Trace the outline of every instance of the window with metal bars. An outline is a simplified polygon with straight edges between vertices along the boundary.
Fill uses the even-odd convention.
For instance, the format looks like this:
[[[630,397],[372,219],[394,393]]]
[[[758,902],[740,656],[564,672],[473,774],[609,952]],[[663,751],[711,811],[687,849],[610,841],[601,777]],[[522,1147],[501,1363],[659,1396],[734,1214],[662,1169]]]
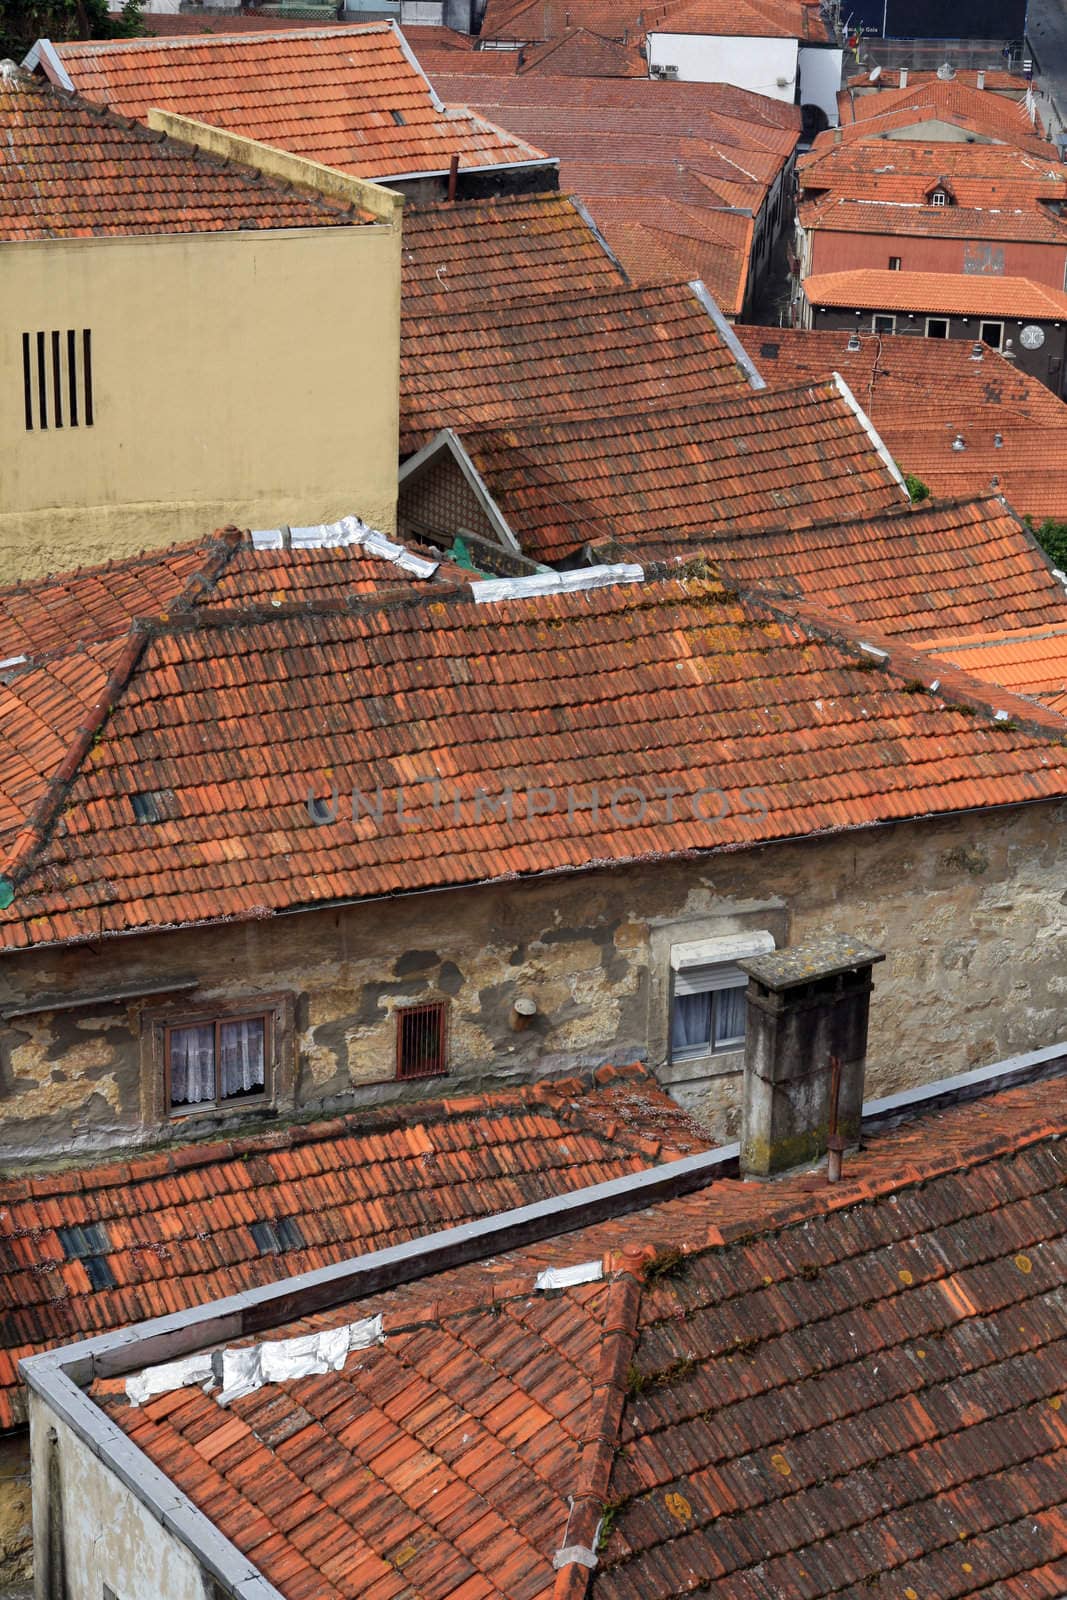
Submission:
[[[27,431],[42,431],[94,426],[94,410],[92,338],[90,329],[22,332],[22,348],[25,427]]]
[[[447,1072],[447,1002],[435,1002],[397,1009],[397,1054],[396,1077],[402,1081],[442,1075]]]

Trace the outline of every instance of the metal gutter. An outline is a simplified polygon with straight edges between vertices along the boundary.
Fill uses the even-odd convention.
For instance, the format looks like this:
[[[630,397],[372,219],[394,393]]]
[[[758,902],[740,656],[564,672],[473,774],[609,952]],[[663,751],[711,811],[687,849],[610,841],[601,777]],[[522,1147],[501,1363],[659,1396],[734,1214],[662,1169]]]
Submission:
[[[734,329],[724,316],[702,280],[692,280],[688,285],[713,322],[718,332],[754,391],[762,391],[769,387],[741,343]]]

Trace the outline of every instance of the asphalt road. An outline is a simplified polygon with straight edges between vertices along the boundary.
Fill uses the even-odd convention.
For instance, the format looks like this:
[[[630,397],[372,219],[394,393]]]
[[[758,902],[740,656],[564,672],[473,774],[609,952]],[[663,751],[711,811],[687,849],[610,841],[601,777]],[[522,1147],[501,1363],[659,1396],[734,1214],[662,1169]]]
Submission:
[[[1067,0],[1030,0],[1028,19],[1028,37],[1032,48],[1040,86],[1050,93],[1060,113],[1062,120],[1067,124]]]

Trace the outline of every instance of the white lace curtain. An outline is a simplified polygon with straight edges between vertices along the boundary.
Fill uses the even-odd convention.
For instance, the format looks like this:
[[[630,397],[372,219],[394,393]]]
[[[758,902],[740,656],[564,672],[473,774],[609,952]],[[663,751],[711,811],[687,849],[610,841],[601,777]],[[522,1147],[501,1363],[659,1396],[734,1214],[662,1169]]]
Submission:
[[[197,1104],[215,1099],[214,1028],[212,1024],[176,1028],[170,1032],[170,1060],[171,1102],[175,1105]]]
[[[218,1029],[218,1062],[216,1058],[216,1028],[210,1023],[172,1029],[170,1033],[170,1096],[172,1105],[191,1105],[253,1093],[265,1086],[265,1027],[262,1017],[222,1022]]]
[[[264,1023],[262,1018],[221,1023],[219,1031],[220,1073],[220,1093],[223,1098],[253,1092],[264,1087]]]

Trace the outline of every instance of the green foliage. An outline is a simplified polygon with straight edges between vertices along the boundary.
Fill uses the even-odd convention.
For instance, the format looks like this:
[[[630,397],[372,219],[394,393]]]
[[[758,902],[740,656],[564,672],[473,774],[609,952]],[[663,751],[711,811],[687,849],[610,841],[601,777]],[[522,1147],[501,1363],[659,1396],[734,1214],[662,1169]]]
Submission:
[[[1039,528],[1034,528],[1029,516],[1026,520],[1038,543],[1058,569],[1067,571],[1067,522],[1047,518]]]
[[[919,503],[931,497],[931,491],[928,485],[915,475],[910,473],[904,475],[904,483],[912,503]]]
[[[55,42],[79,39],[137,36],[143,31],[142,22],[143,0],[124,0],[121,13],[109,15],[107,0],[0,0],[0,58],[10,58],[19,63],[38,38],[46,37]]]

